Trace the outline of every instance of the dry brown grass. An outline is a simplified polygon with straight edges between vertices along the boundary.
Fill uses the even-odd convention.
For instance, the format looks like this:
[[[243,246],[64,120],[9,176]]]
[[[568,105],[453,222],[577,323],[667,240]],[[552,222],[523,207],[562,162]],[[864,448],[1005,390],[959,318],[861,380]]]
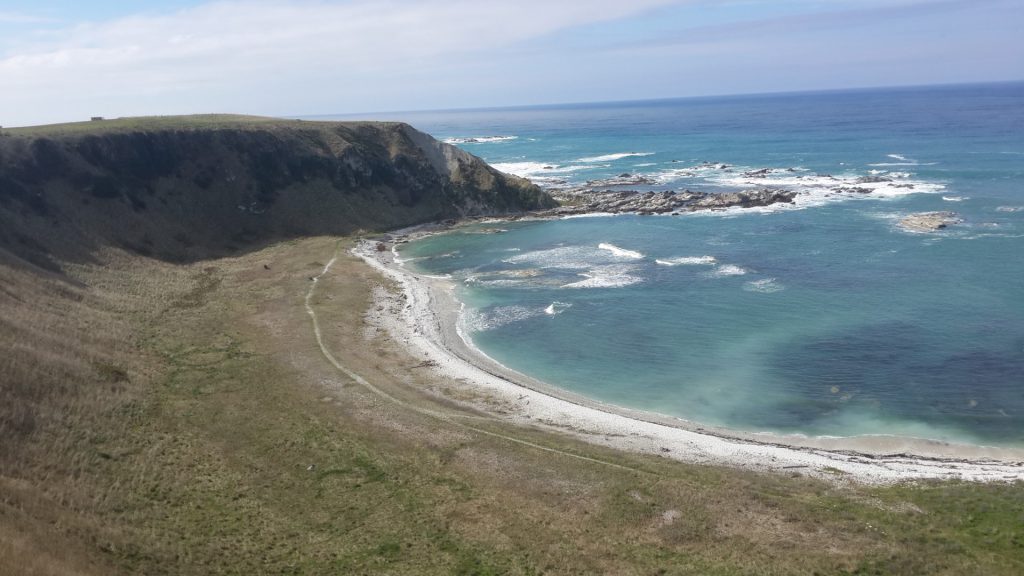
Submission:
[[[310,280],[334,251],[336,240],[321,238],[284,243],[239,257],[176,266],[111,251],[99,255],[104,265],[72,265],[65,279],[6,263],[0,267],[2,443],[0,455],[0,574],[198,574],[221,573],[566,574],[1019,573],[1024,567],[1024,491],[1020,487],[928,484],[880,489],[842,487],[812,480],[695,466],[592,447],[565,436],[493,422],[479,426],[556,449],[622,465],[619,469],[538,450],[448,423],[365,391],[327,363],[318,350],[302,303]],[[380,277],[357,261],[344,257],[321,283],[314,301],[327,344],[342,362],[408,405],[451,412],[456,406],[424,391],[445,388],[394,343],[363,330],[363,312]]]

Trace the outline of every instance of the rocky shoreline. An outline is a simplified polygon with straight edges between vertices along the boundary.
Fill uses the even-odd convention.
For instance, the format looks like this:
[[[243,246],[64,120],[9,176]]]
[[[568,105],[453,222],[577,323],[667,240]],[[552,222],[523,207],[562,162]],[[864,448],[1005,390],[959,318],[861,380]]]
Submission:
[[[720,210],[736,207],[746,208],[766,206],[779,203],[793,203],[797,192],[774,188],[764,188],[750,191],[719,193],[698,192],[687,190],[678,191],[644,192],[634,190],[622,191],[604,191],[589,189],[558,192],[552,195],[564,205],[541,213],[545,215],[560,216],[579,215],[593,213],[634,213],[642,215],[665,214],[678,214],[706,210]]]
[[[733,174],[743,182],[736,186],[742,189],[726,192],[695,191],[690,189],[660,190],[658,181],[642,174],[623,173],[613,177],[587,181],[583,186],[568,186],[566,181],[549,182],[545,189],[561,206],[541,212],[542,216],[571,216],[598,213],[620,214],[629,213],[644,215],[667,214],[675,215],[700,211],[763,207],[778,204],[796,204],[805,192],[783,184],[774,186],[773,178],[795,179],[801,182],[814,182],[827,189],[826,196],[864,197],[874,193],[881,187],[914,189],[916,184],[899,181],[893,177],[874,174],[853,178],[839,178],[826,174],[806,175],[798,168],[764,168],[741,171],[729,164],[707,162],[683,171],[691,177],[710,170]]]
[[[988,482],[1004,482],[1024,479],[1021,450],[956,444],[897,436],[821,437],[741,432],[697,424],[676,418],[602,403],[544,383],[505,367],[475,348],[457,329],[461,304],[455,297],[451,279],[418,274],[403,266],[392,246],[449,230],[450,226],[436,224],[401,230],[358,243],[351,252],[402,288],[397,295],[378,289],[366,317],[367,324],[385,332],[425,362],[421,364],[464,394],[466,407],[509,422],[558,431],[584,441],[627,451],[657,455],[691,463],[734,467],[765,472],[788,473],[799,468],[804,474],[826,480],[883,484],[928,478]]]

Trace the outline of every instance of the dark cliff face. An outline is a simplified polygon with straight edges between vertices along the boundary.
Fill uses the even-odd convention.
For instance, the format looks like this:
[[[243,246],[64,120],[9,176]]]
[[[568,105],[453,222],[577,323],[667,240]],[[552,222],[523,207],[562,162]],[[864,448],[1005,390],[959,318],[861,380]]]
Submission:
[[[222,126],[196,126],[183,119],[181,127],[137,123],[112,129],[106,127],[53,133],[16,131],[0,135],[0,247],[37,263],[45,263],[50,255],[63,260],[83,260],[106,244],[157,258],[184,261],[217,256],[287,238],[314,235],[333,235],[392,228],[452,217],[506,214],[551,207],[555,202],[528,181],[496,171],[481,160],[401,123],[267,122]]]

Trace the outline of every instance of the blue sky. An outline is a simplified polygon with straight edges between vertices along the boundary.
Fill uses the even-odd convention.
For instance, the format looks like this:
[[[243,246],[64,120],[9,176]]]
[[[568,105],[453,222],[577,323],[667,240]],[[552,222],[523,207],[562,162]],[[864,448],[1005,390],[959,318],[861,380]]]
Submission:
[[[233,112],[270,115],[298,115],[536,104],[1024,79],[1024,0],[409,0],[157,0],[28,2],[0,0],[0,125],[21,125],[82,119],[92,116]]]

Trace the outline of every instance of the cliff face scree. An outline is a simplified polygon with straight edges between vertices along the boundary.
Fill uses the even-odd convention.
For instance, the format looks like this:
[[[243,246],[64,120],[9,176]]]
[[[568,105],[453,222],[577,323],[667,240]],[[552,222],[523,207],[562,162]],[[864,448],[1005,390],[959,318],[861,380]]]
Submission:
[[[378,230],[455,217],[505,214],[552,207],[555,201],[526,180],[499,172],[478,158],[401,123],[308,122],[234,117],[186,117],[178,119],[131,119],[92,124],[3,131],[0,144],[0,246],[37,264],[53,265],[50,259],[80,260],[105,243],[169,261],[190,261],[224,254],[279,239]]]

